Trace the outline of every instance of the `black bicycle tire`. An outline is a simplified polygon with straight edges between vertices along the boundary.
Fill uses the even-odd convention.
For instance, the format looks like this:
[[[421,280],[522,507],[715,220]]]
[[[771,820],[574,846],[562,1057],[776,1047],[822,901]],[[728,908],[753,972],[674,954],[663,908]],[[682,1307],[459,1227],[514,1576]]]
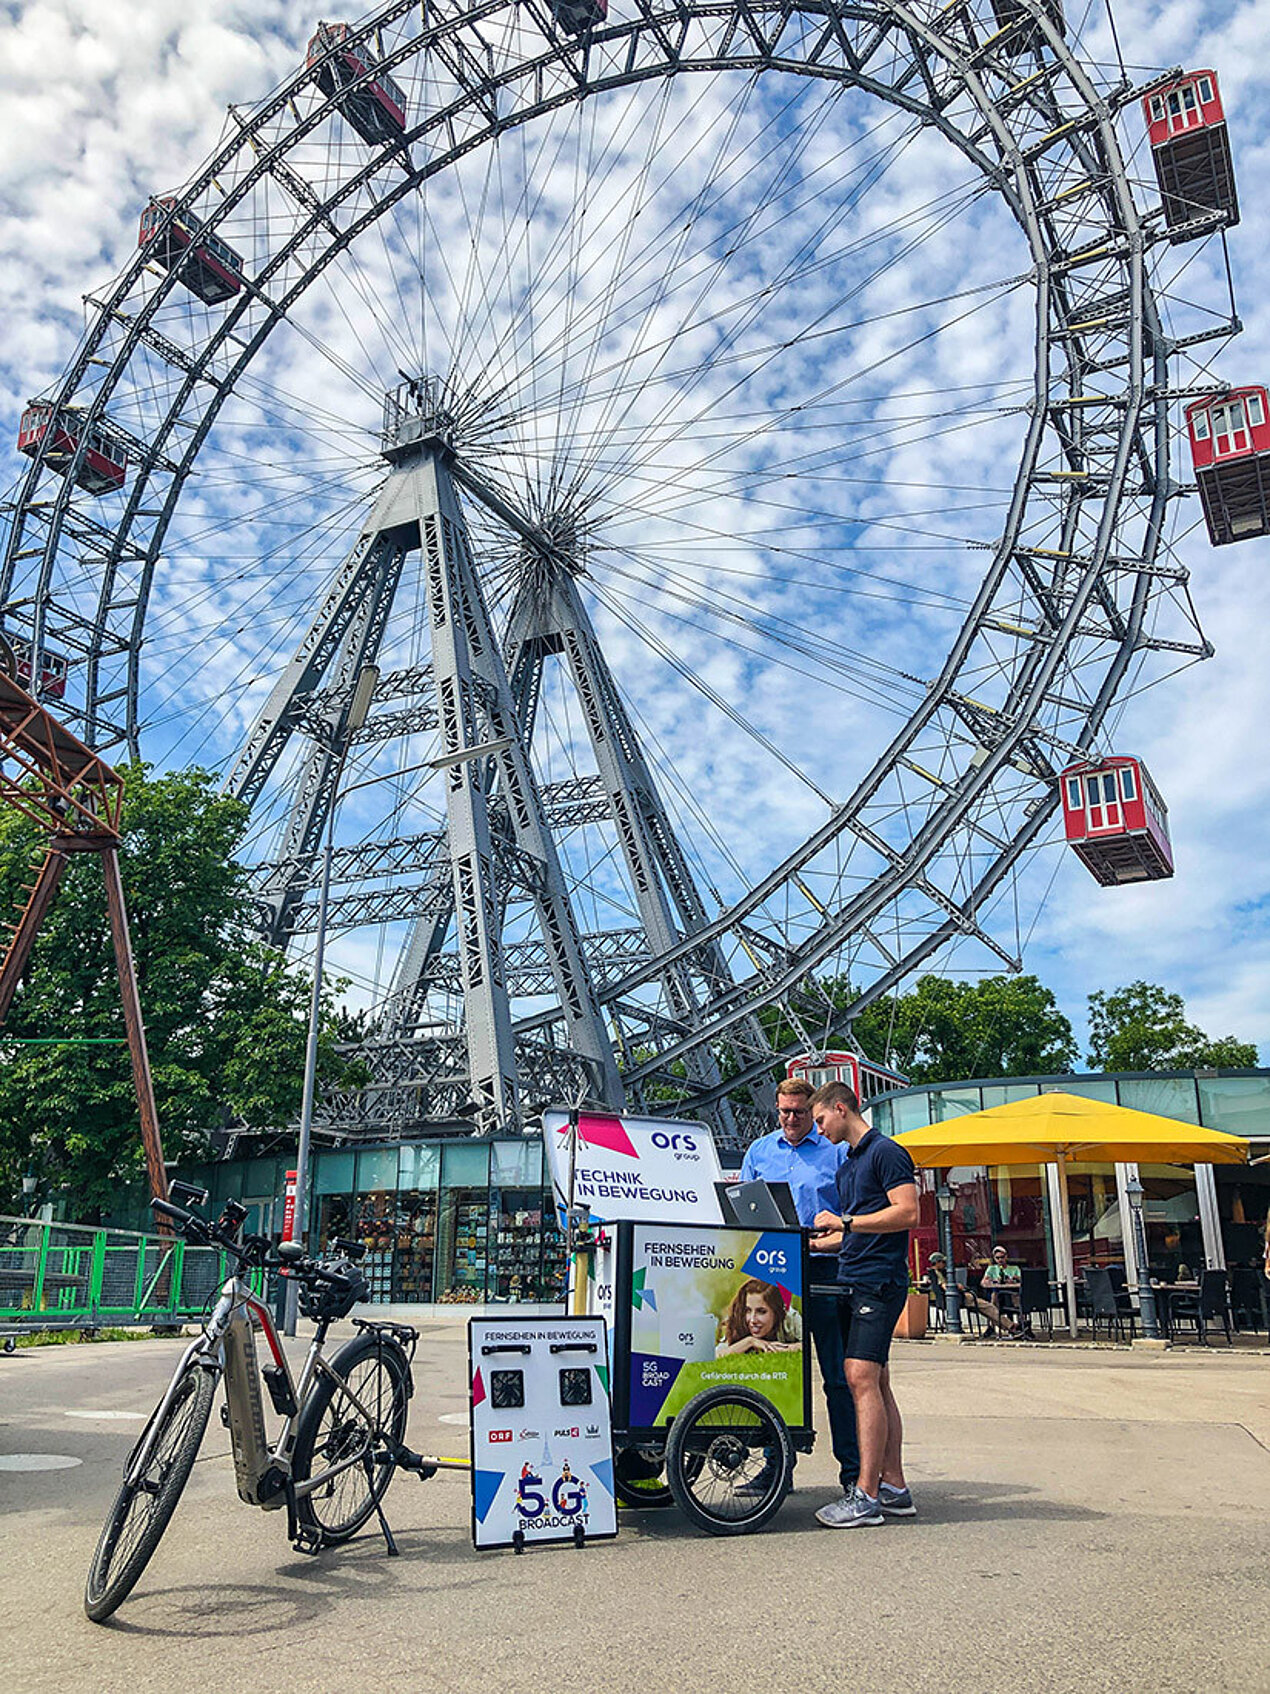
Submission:
[[[155,1492],[144,1491],[153,1502],[149,1519],[136,1543],[117,1569],[113,1567],[120,1538],[131,1509],[143,1491],[126,1480],[122,1483],[101,1531],[85,1584],[84,1609],[90,1621],[102,1622],[109,1618],[129,1594],[149,1562],[168,1525],[188,1478],[208,1424],[216,1386],[216,1374],[194,1363],[186,1370],[155,1441],[155,1455],[161,1455],[166,1431],[182,1413],[192,1394],[194,1400],[174,1449],[166,1456],[168,1466]]]
[[[347,1380],[361,1363],[375,1358],[393,1379],[392,1404],[387,1427],[392,1443],[399,1444],[404,1440],[411,1385],[409,1361],[400,1346],[393,1340],[364,1334],[347,1341],[330,1360],[331,1368]],[[338,1545],[352,1538],[367,1521],[386,1492],[397,1464],[390,1447],[377,1442],[378,1462],[372,1457],[373,1470],[365,1497],[357,1509],[335,1523],[323,1521],[319,1494],[299,1496],[296,1503],[298,1522],[325,1546]],[[297,1424],[291,1476],[297,1485],[309,1479],[323,1419],[341,1387],[323,1373],[302,1408]],[[367,1398],[358,1384],[353,1385],[360,1398]],[[354,1407],[353,1423],[362,1422]]]
[[[679,1507],[695,1526],[716,1537],[751,1533],[765,1526],[779,1509],[791,1487],[795,1460],[792,1443],[786,1424],[771,1402],[755,1391],[740,1385],[707,1389],[692,1398],[674,1418],[667,1443],[666,1479]],[[710,1427],[703,1420],[731,1406],[760,1420],[761,1433],[748,1432],[743,1444],[747,1449],[760,1445],[772,1477],[764,1493],[755,1496],[752,1508],[742,1501],[742,1510],[721,1514],[711,1509],[702,1486],[718,1476],[706,1441],[727,1439],[727,1426]]]
[[[673,1504],[673,1495],[665,1476],[665,1459],[664,1448],[660,1452],[661,1463],[658,1469],[652,1470],[651,1461],[643,1458],[650,1449],[640,1446],[619,1448],[614,1457],[614,1491],[618,1500],[628,1507],[644,1509],[659,1508]],[[644,1475],[631,1475],[627,1466],[644,1470]]]

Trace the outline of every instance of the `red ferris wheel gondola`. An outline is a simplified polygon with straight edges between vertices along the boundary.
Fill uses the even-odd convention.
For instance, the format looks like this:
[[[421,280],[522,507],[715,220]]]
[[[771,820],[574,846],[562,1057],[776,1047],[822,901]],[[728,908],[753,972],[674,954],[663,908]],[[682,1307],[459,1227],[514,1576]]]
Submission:
[[[17,445],[20,452],[34,458],[44,445],[44,463],[57,474],[65,475],[74,461],[85,426],[81,413],[70,407],[57,411],[49,400],[31,401],[21,418]],[[75,483],[96,497],[121,487],[125,480],[128,462],[126,450],[97,422],[88,427],[86,446],[75,473]]]
[[[177,272],[181,281],[206,304],[216,304],[237,294],[242,287],[243,263],[237,252],[217,236],[206,230],[201,219],[184,209],[174,216],[154,245],[151,257],[167,270]],[[143,248],[152,241],[176,202],[175,196],[152,197],[141,218],[138,245]]]
[[[790,1078],[802,1079],[816,1089],[830,1082],[843,1082],[852,1088],[861,1102],[866,1103],[877,1095],[906,1087],[909,1079],[899,1073],[845,1050],[802,1054],[788,1061],[786,1074]]]
[[[1079,762],[1064,769],[1060,781],[1067,843],[1101,884],[1108,886],[1168,878],[1173,875],[1173,859],[1167,819],[1167,808],[1141,760],[1130,756],[1115,756]]]
[[[1170,242],[1175,244],[1197,238],[1214,228],[1237,224],[1240,217],[1229,138],[1217,78],[1211,69],[1184,74],[1148,92],[1142,100]]]
[[[308,46],[306,64],[316,70],[316,81],[323,94],[340,97],[335,102],[343,117],[368,145],[389,143],[404,132],[406,121],[406,98],[398,84],[382,69],[367,81],[361,81],[377,65],[368,42],[352,40],[353,30],[347,23],[320,23]],[[339,50],[327,57],[329,50],[338,46]]]
[[[1265,387],[1251,386],[1200,399],[1185,409],[1192,460],[1210,539],[1215,547],[1270,533],[1270,415]]]

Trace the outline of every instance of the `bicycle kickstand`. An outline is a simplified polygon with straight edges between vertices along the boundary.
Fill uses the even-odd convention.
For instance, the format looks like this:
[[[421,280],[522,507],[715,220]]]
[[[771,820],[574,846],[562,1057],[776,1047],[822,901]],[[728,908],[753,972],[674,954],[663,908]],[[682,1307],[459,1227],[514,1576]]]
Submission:
[[[376,1511],[378,1516],[380,1527],[385,1538],[388,1557],[395,1557],[399,1555],[399,1550],[385,1515],[381,1502],[376,1499]]]

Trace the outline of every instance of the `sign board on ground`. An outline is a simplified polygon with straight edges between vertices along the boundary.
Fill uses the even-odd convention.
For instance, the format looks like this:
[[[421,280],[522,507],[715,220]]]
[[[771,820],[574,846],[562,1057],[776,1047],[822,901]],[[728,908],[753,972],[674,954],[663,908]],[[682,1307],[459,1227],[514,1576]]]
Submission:
[[[610,1538],[617,1534],[609,1396],[609,1376],[606,1325],[600,1317],[525,1318],[481,1316],[469,1320],[469,1360],[472,1456],[472,1534],[476,1548],[523,1547],[532,1544]]]

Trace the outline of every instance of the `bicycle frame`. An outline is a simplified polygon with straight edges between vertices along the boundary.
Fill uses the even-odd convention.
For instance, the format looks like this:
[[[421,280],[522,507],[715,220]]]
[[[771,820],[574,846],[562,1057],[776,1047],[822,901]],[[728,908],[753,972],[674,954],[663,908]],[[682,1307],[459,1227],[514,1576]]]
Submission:
[[[270,1511],[314,1492],[344,1471],[365,1461],[359,1452],[293,1485],[290,1472],[299,1415],[320,1374],[335,1382],[360,1414],[379,1431],[375,1416],[323,1356],[328,1325],[320,1321],[296,1383],[284,1352],[271,1313],[238,1275],[231,1276],[223,1285],[216,1305],[200,1336],[187,1347],[126,1468],[125,1480],[134,1486],[145,1473],[160,1426],[185,1374],[193,1367],[223,1375],[238,1495],[244,1502]],[[275,1371],[270,1383],[271,1398],[284,1419],[277,1438],[271,1445],[267,1435],[254,1332],[257,1322],[264,1333]]]

